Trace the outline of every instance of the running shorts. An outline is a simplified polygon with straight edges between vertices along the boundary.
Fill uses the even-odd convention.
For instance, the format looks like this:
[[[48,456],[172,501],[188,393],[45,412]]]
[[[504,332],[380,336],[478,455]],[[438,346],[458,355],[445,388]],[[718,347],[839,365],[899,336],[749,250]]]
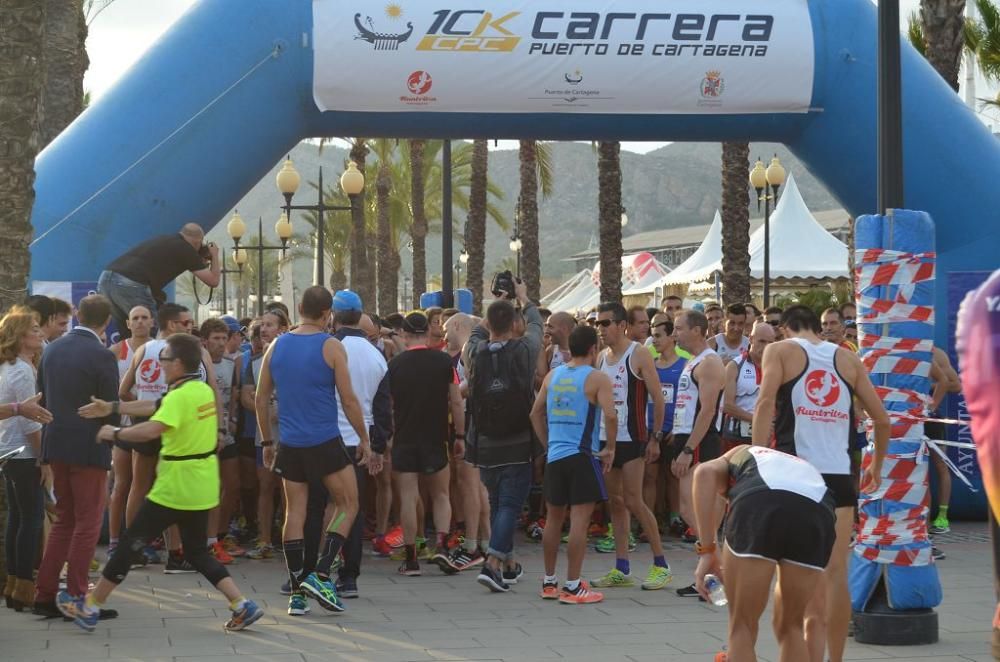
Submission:
[[[327,476],[354,465],[340,436],[317,445],[305,447],[291,446],[279,443],[274,470],[281,478],[298,483],[320,482]]]
[[[227,460],[236,459],[240,456],[238,444],[235,443],[224,446],[222,450],[218,454],[218,458],[220,461]]]
[[[703,439],[699,445],[694,451],[692,461],[692,466],[720,457],[722,453],[721,448],[721,437],[715,432],[711,430]],[[686,434],[674,434],[672,443],[669,448],[670,461],[672,461],[680,456],[682,450],[686,445],[690,435]]]
[[[846,474],[821,474],[828,488],[833,495],[836,508],[851,507],[856,507],[858,498],[857,480],[854,475]]]
[[[607,500],[607,494],[600,462],[596,457],[581,452],[546,464],[543,485],[544,501],[555,506],[569,506],[593,503]]]
[[[627,463],[634,460],[643,458],[645,454],[646,443],[634,442],[624,442],[616,443],[612,467],[616,469],[620,469]],[[603,451],[606,445],[606,441],[600,441],[600,447]]]
[[[135,442],[117,441],[114,445],[121,449],[129,452],[133,451],[141,455],[148,457],[154,457],[158,456],[162,445],[162,440],[159,438],[148,442]]]
[[[400,473],[434,474],[449,466],[449,443],[446,439],[436,442],[412,444],[401,444],[397,441],[393,443],[391,450],[392,464],[392,470]]]
[[[781,490],[762,490],[745,495],[734,502],[727,517],[725,527],[725,541],[731,552],[738,557],[764,559],[775,563],[786,562],[822,571],[828,564],[836,537],[835,516],[828,507],[795,493]]]

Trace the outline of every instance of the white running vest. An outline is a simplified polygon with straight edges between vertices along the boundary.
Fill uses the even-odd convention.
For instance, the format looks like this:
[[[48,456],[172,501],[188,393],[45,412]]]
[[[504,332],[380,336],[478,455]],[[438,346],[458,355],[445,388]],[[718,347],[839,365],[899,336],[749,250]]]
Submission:
[[[722,358],[724,363],[728,363],[731,360],[738,360],[744,352],[749,349],[749,340],[746,336],[741,336],[740,344],[736,349],[730,348],[727,343],[724,334],[721,333],[714,336],[716,347],[716,353]]]
[[[226,430],[224,445],[228,446],[235,443],[235,439],[229,431],[229,407],[233,394],[235,362],[232,358],[224,357],[218,362],[213,364],[214,366],[217,387],[220,397],[220,407],[218,414],[219,428]]]
[[[157,400],[166,394],[169,386],[166,380],[165,372],[159,360],[160,353],[167,345],[166,339],[152,339],[143,346],[143,359],[137,368],[135,374],[135,388],[137,400]],[[199,367],[200,381],[207,381],[207,372],[203,363]]]
[[[700,410],[700,396],[699,387],[693,375],[695,369],[707,356],[716,353],[708,347],[698,355],[687,361],[679,379],[674,413],[673,434],[690,434]]]
[[[617,430],[616,443],[633,441],[629,431],[629,402],[630,381],[636,377],[630,373],[629,360],[638,343],[632,342],[617,363],[613,364],[609,363],[607,358],[610,354],[609,350],[602,351],[598,363],[598,369],[608,376],[612,383],[612,395],[617,417]],[[604,417],[600,415],[600,440],[607,440]],[[644,408],[640,415],[645,416]]]

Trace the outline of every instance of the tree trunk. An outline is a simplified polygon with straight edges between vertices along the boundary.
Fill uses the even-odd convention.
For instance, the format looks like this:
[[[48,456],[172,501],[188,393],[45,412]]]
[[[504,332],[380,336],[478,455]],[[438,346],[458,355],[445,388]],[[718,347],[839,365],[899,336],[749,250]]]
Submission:
[[[522,243],[521,256],[521,277],[527,286],[529,300],[536,301],[540,300],[540,270],[538,208],[537,200],[538,187],[537,142],[532,140],[521,140],[519,148],[520,165],[519,224],[519,231]]]
[[[411,195],[411,212],[413,220],[411,227],[412,250],[412,305],[414,309],[420,308],[420,298],[427,288],[427,275],[425,241],[428,231],[424,200],[425,188],[424,153],[426,144],[424,140],[417,139],[409,141],[410,155]]]
[[[620,163],[620,142],[600,142],[598,146],[599,208],[600,294],[600,302],[622,302],[621,280],[622,276],[622,236],[621,215],[622,211],[621,194],[622,177]]]
[[[88,30],[81,0],[36,0],[45,5],[45,23],[43,75],[44,84],[41,97],[42,117],[40,125],[40,149],[44,148],[83,111],[83,79],[89,63],[85,45]]]
[[[952,88],[958,93],[959,87],[959,74],[964,44],[964,30],[965,20],[964,15],[966,0],[920,0],[920,17],[923,27],[926,58]]]
[[[722,211],[722,256],[723,300],[726,305],[751,301],[749,241],[749,200],[748,196],[749,168],[749,142],[723,142],[722,147]]]
[[[469,202],[469,209],[465,231],[465,247],[469,258],[466,267],[466,285],[471,290],[473,298],[473,314],[481,316],[484,285],[484,275],[486,240],[487,192],[488,168],[488,144],[486,140],[474,140],[473,145]]]
[[[348,278],[342,269],[333,269],[330,275],[330,287],[335,291],[347,288],[348,282]]]
[[[370,266],[368,255],[369,244],[368,240],[366,218],[365,189],[357,195],[358,204],[354,205],[351,214],[352,222],[350,272],[351,287],[361,298],[364,305],[370,310],[374,310],[376,302],[375,298],[376,294],[374,273]],[[369,150],[366,139],[361,138],[354,138],[350,152],[350,160],[354,162],[363,174],[366,170],[366,160]]]
[[[378,309],[379,314],[384,316],[396,311],[398,292],[398,274],[399,262],[398,251],[392,246],[392,232],[390,220],[390,199],[392,180],[389,162],[380,162],[376,183],[377,239]]]

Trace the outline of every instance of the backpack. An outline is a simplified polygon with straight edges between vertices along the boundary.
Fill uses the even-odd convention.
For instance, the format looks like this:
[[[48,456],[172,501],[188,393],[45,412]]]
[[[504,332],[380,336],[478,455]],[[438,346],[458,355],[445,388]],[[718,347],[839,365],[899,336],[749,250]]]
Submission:
[[[529,415],[532,403],[532,391],[528,376],[519,374],[514,355],[515,351],[526,349],[521,342],[509,341],[497,350],[491,350],[489,341],[481,341],[477,349],[471,381],[472,391],[472,411],[476,432],[487,437],[502,438],[529,431],[531,427]]]

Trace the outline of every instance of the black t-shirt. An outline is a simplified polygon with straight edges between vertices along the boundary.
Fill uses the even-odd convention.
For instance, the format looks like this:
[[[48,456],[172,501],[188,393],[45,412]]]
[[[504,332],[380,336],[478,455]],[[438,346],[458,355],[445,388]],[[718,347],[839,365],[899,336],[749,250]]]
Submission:
[[[450,356],[445,352],[424,347],[411,348],[393,358],[388,365],[389,386],[392,398],[395,433],[393,443],[403,445],[440,443],[449,440],[450,386],[457,383],[456,374]]]
[[[198,271],[206,268],[206,263],[194,248],[179,234],[155,236],[139,244],[117,258],[106,267],[107,271],[112,271],[140,283],[148,285],[154,297],[159,301],[165,300],[162,289],[185,271]]]

